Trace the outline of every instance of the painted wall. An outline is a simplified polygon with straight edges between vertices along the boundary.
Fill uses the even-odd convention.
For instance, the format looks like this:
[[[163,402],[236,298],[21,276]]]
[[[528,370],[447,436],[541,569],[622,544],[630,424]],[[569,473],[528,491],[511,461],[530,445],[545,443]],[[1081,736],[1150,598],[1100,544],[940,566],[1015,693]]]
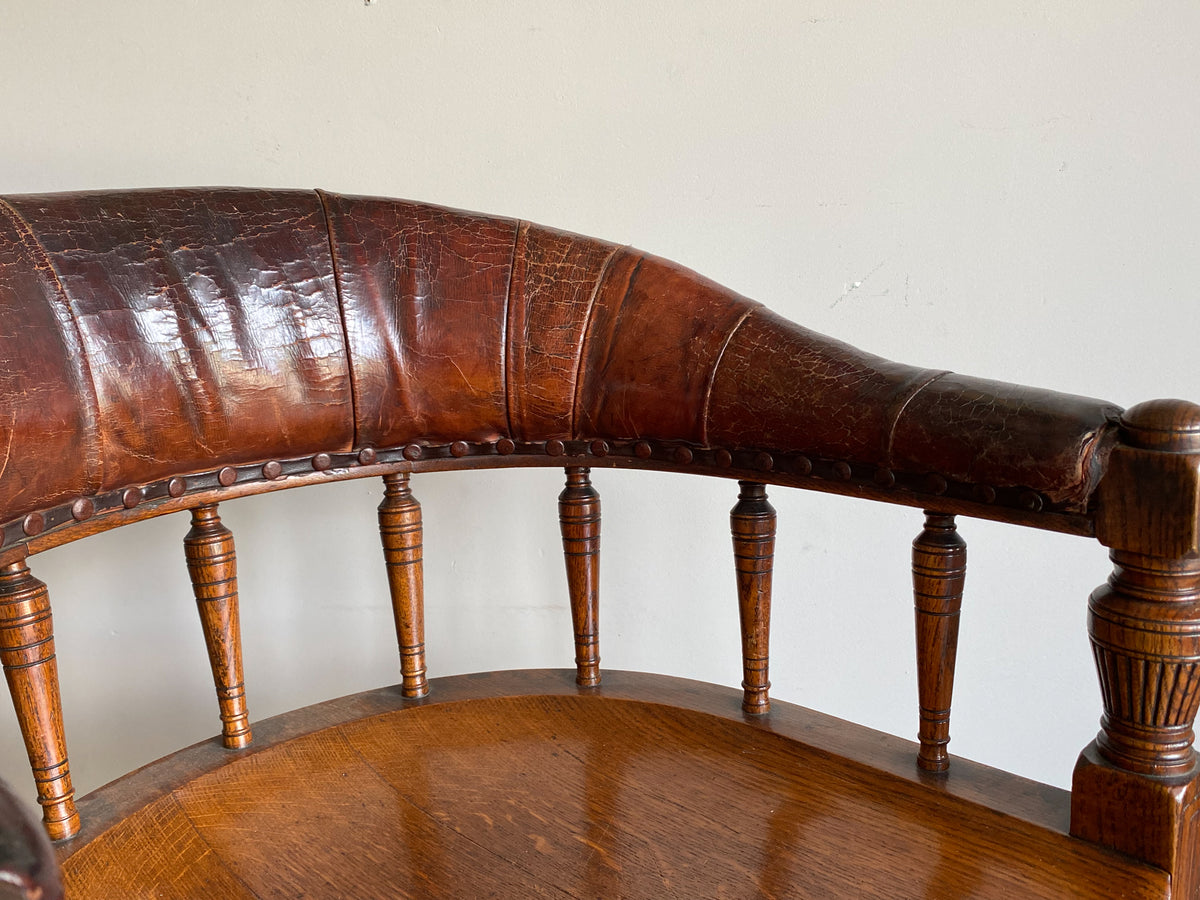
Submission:
[[[1000,4],[821,2],[444,2],[333,0],[84,3],[0,1],[0,192],[139,186],[221,184],[309,187],[409,197],[521,217],[636,245],[687,264],[809,326],[893,359],[1109,398],[1125,406],[1154,396],[1200,397],[1193,351],[1200,326],[1200,107],[1199,6],[1113,3]],[[33,570],[51,586],[73,769],[81,791],[217,730],[215,703],[182,558],[183,515],[148,522],[36,557]],[[1099,698],[1083,624],[1086,594],[1108,574],[1104,550],[1092,542],[963,520],[970,556],[951,751],[1061,785],[1098,724]],[[255,718],[399,678],[374,514],[380,488],[373,480],[237,501],[222,509],[239,542],[247,682]],[[780,514],[772,672],[777,696],[910,737],[917,728],[908,557],[920,512],[779,489],[772,498]],[[420,476],[414,485],[425,509],[430,674],[570,663],[572,652],[554,505],[562,476],[549,471]],[[727,520],[735,485],[676,476],[599,471],[605,513],[603,663],[737,684],[738,642]],[[31,794],[14,716],[1,703],[0,772]]]

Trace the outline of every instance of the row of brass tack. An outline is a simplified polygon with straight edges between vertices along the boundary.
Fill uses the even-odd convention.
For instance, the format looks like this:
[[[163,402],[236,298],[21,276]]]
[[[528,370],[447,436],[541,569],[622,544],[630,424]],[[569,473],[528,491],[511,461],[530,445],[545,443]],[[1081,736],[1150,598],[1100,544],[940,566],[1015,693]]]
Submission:
[[[23,560],[0,569],[0,657],[17,709],[48,832],[53,839],[67,839],[79,830],[59,705],[49,598],[45,584],[33,577]],[[966,557],[965,543],[957,533],[954,516],[926,510],[925,527],[912,544],[920,718],[918,765],[929,772],[948,769],[949,716]],[[234,539],[213,503],[191,509],[191,528],[184,539],[186,558],[215,683],[225,748],[240,749],[251,744],[251,732],[243,678]],[[751,716],[769,712],[769,629],[776,516],[763,483],[743,480],[731,517],[743,662],[742,709]],[[409,472],[384,475],[385,495],[377,511],[400,653],[403,697],[420,698],[428,694],[424,639],[421,505],[412,494]],[[591,483],[589,467],[569,466],[558,502],[573,627],[577,684],[584,688],[600,685],[599,608],[600,496]]]

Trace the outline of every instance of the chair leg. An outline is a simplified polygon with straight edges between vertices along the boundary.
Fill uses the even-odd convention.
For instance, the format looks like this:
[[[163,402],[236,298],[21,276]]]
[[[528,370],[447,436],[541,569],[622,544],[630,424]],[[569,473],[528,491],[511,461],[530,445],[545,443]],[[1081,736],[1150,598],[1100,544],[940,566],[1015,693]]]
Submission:
[[[243,674],[235,546],[232,534],[221,522],[216,503],[193,508],[191,518],[191,528],[184,539],[185,554],[208,653],[222,721],[222,742],[227,749],[240,749],[249,745],[252,738],[248,715]]]
[[[429,690],[426,672],[424,637],[422,523],[420,503],[412,496],[409,473],[395,473],[384,476],[385,496],[378,509],[379,522],[401,660],[403,696],[411,698],[424,697]]]
[[[751,715],[769,712],[769,636],[773,561],[776,526],[776,512],[768,501],[765,486],[757,482],[740,481],[739,499],[730,514],[738,592],[743,664],[743,710]]]
[[[559,514],[573,626],[577,685],[588,687],[596,686],[601,682],[599,648],[599,561],[601,512],[599,495],[590,482],[588,467],[566,467],[566,485],[559,496]]]
[[[933,772],[945,771],[950,765],[947,749],[960,613],[966,569],[966,543],[956,531],[955,516],[926,511],[925,527],[913,543],[912,560],[916,632],[918,692],[919,696],[919,736],[918,767]]]
[[[0,656],[33,772],[46,830],[53,841],[72,837],[80,828],[67,757],[48,591],[45,584],[32,576],[24,560],[0,568]]]

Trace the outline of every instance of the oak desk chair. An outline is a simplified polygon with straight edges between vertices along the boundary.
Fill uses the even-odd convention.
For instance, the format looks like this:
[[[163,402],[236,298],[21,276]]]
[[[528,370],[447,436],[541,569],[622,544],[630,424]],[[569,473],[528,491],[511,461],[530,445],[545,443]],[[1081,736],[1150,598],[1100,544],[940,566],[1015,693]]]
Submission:
[[[1169,897],[1200,897],[1193,734],[1200,655],[1200,406],[1156,400],[1125,411],[1101,401],[895,364],[813,333],[683,268],[633,250],[520,222],[408,202],[315,192],[230,190],[143,191],[10,197],[0,203],[0,654],[26,743],[51,849],[2,797],[4,883],[27,896],[53,896],[56,861],[70,897]],[[184,546],[216,687],[222,733],[75,801],[64,739],[47,587],[29,571],[30,555],[122,524],[179,511],[192,518]],[[1112,551],[1114,575],[1091,595],[1089,625],[1105,703],[1100,736],[1080,754],[1070,794],[946,755],[965,549],[954,522],[959,514],[1096,538]],[[378,518],[399,644],[402,683],[250,724],[243,686],[234,537],[220,521],[219,503],[252,494],[369,475],[385,484]],[[768,698],[768,637],[775,516],[766,492],[775,485],[844,494],[926,510],[912,553],[920,702],[917,746]],[[420,507],[411,488],[416,472],[550,465],[566,470],[559,508],[574,631],[575,671],[520,671],[426,680]],[[598,644],[599,497],[588,474],[593,467],[667,470],[739,481],[731,524],[745,674],[740,691],[660,676],[600,670]]]

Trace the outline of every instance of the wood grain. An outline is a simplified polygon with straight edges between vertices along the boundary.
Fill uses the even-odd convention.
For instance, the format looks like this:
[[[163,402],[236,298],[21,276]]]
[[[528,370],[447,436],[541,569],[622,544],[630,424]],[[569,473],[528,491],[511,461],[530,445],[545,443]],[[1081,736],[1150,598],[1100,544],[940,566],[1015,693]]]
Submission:
[[[559,496],[559,516],[572,620],[578,685],[588,687],[600,684],[599,627],[599,562],[601,511],[599,494],[591,484],[588,467],[566,467],[566,485]]]
[[[763,714],[770,710],[769,689],[769,645],[773,563],[776,526],[776,512],[767,499],[765,484],[740,480],[739,498],[730,515],[737,586],[742,655],[743,710],[750,714]]]
[[[916,631],[917,671],[919,703],[919,742],[918,766],[932,772],[942,772],[950,766],[947,748],[961,606],[966,570],[966,544],[957,532],[954,516],[926,511],[925,527],[913,542],[912,563]]]
[[[1200,562],[1192,536],[1200,500],[1200,405],[1166,399],[1137,405],[1121,416],[1121,442],[1113,451],[1114,465],[1105,478],[1100,497],[1109,510],[1101,513],[1101,538],[1111,549],[1114,573],[1088,599],[1088,627],[1104,705],[1100,734],[1079,756],[1073,779],[1071,833],[1161,866],[1172,874],[1173,897],[1200,898],[1200,765],[1193,747],[1195,718],[1200,707]]]
[[[29,553],[178,508],[196,509],[186,546],[231,754],[186,753],[106,790],[94,804],[105,826],[62,857],[88,863],[109,894],[138,894],[139,871],[166,874],[163,834],[187,865],[169,890],[214,895],[580,896],[758,894],[773,896],[1104,896],[1161,896],[1166,869],[1176,896],[1200,896],[1194,731],[1200,683],[1200,406],[1157,400],[1126,411],[1099,400],[894,363],[819,335],[683,267],[640,251],[507,219],[409,201],[298,191],[187,189],[22,196],[0,199],[0,407],[7,449],[0,473],[0,650],[52,835],[75,831],[46,593],[23,563]],[[1130,867],[1102,849],[1004,814],[1013,807],[1062,818],[1061,798],[966,765],[945,772],[962,554],[951,517],[961,514],[1096,537],[1113,550],[1114,578],[1091,597],[1089,625],[1105,703],[1101,734],[1076,767],[1073,832],[1159,867]],[[242,687],[234,549],[214,504],[240,496],[366,475],[386,478],[379,517],[404,679],[395,693],[312,711],[275,727],[276,741],[252,751]],[[798,487],[936,510],[914,548],[921,737],[920,770],[910,748],[783,709],[769,711],[767,662],[774,519],[764,484]],[[539,678],[446,683],[462,702],[426,705],[420,507],[408,487],[411,472],[549,464],[568,470],[559,510],[575,636],[577,696]],[[659,681],[656,697],[598,687],[599,498],[589,481],[591,466],[662,469],[739,479],[743,492],[732,518],[742,632],[742,712],[713,708],[707,692]],[[497,686],[540,684],[544,693],[510,698]],[[491,685],[474,700],[462,684]],[[808,740],[832,735],[836,752]]]
[[[227,748],[238,749],[247,746],[252,740],[244,681],[237,580],[237,563],[233,535],[221,521],[216,504],[199,506],[192,511],[191,527],[184,539],[186,560],[201,622],[218,700],[222,725],[222,741]]]
[[[79,830],[80,821],[76,808],[66,749],[49,595],[45,584],[32,576],[27,565],[22,561],[0,568],[0,655],[37,788],[37,799],[43,810],[43,822],[51,839],[58,840],[72,836]]]
[[[378,508],[378,517],[399,650],[404,694],[408,697],[422,697],[428,692],[425,655],[424,622],[423,531],[421,506],[412,494],[409,473],[401,472],[384,475],[385,495]]]
[[[740,692],[659,676],[607,672],[604,685],[584,691],[574,685],[574,671],[502,673],[434,680],[430,699],[406,701],[398,687],[362,694],[260,723],[254,748],[215,755],[201,744],[83,799],[86,840],[58,846],[71,898],[115,895],[87,891],[98,871],[132,897],[151,896],[164,833],[183,848],[198,838],[211,851],[200,858],[183,853],[179,884],[231,876],[237,883],[227,896],[392,897],[1003,897],[1166,897],[1166,874],[1066,836],[1054,822],[1066,810],[1066,794],[967,762],[933,781],[915,767],[913,745],[777,701],[768,715],[744,716]],[[106,806],[105,794],[155,797],[144,810]],[[150,862],[142,865],[138,840],[148,845]],[[129,885],[142,870],[149,876],[140,889]]]

